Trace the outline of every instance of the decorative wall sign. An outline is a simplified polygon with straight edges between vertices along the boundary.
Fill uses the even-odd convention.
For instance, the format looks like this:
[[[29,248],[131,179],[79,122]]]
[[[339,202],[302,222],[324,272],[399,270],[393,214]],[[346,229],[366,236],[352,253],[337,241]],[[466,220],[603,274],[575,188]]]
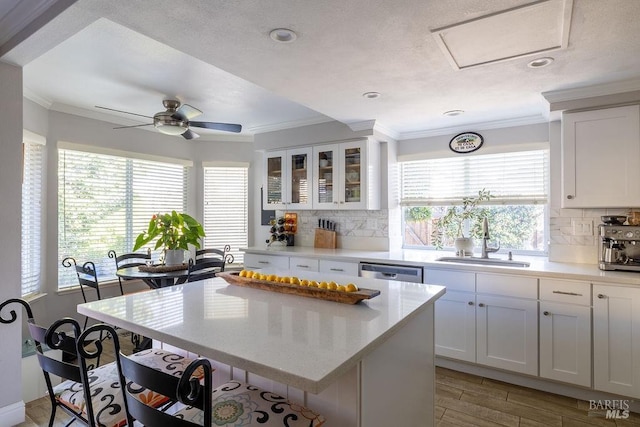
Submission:
[[[465,132],[459,134],[455,136],[450,140],[449,147],[453,152],[464,154],[472,152],[478,150],[482,146],[483,142],[483,138],[480,134],[473,132]]]

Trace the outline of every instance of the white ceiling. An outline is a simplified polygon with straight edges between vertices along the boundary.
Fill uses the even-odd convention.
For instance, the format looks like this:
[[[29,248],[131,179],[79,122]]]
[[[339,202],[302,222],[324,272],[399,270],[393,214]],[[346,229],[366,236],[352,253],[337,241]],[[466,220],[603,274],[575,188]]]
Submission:
[[[359,123],[375,120],[376,126],[393,137],[405,139],[461,129],[472,130],[493,123],[538,123],[548,119],[549,105],[540,93],[617,82],[640,81],[640,0],[456,0],[333,0],[311,1],[269,0],[153,0],[34,0],[30,10],[20,0],[2,0],[0,6],[0,52],[2,61],[23,66],[25,95],[52,109],[123,124],[145,123],[146,119],[95,109],[97,105],[151,116],[162,109],[161,99],[173,96],[204,111],[196,120],[241,123],[244,128],[242,136],[334,119],[357,128]],[[457,44],[478,57],[514,53],[497,51],[502,44],[512,49],[528,38],[560,34],[559,27],[565,25],[566,47],[537,54],[456,70],[431,32],[473,20],[473,26],[461,34],[472,34],[482,17],[490,17],[493,36],[504,37],[508,43],[487,43],[487,37],[456,38]],[[539,3],[554,3],[546,9],[560,13],[527,20],[527,6],[501,17],[524,16],[523,25],[505,24],[512,31],[494,31],[503,11]],[[277,44],[268,36],[272,28],[292,28],[299,35],[294,43]],[[45,25],[35,14],[52,4],[60,9],[73,3]],[[556,59],[550,66],[536,70],[526,66],[529,60],[548,55]],[[23,32],[3,26],[2,22],[22,22]],[[444,111],[462,109],[466,113],[455,117],[442,116]],[[382,93],[378,99],[366,99],[361,94],[371,91]],[[197,129],[205,140],[221,133]],[[524,26],[532,26],[526,31],[516,31]]]

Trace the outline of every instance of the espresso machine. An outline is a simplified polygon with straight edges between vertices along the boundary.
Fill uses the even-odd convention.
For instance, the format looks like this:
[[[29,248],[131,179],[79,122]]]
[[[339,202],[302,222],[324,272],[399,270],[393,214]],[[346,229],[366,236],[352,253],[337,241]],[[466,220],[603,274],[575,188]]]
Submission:
[[[599,269],[604,270],[640,271],[640,226],[605,224],[599,226],[600,243],[599,250]]]

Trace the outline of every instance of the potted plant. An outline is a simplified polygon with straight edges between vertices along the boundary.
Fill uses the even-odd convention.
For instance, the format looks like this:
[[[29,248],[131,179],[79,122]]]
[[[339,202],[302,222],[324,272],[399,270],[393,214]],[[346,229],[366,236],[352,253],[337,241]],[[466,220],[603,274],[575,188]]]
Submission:
[[[432,233],[432,240],[435,247],[439,249],[443,248],[443,239],[445,235],[456,238],[454,244],[457,251],[463,251],[468,254],[472,254],[474,245],[473,237],[480,237],[482,226],[481,220],[486,216],[485,209],[479,207],[480,202],[490,200],[492,197],[489,190],[483,189],[478,192],[478,196],[474,197],[464,197],[461,205],[452,206],[447,209],[444,215],[439,218]],[[470,221],[470,236],[466,237],[463,232],[463,226],[465,221]]]
[[[137,236],[133,250],[134,252],[153,240],[157,238],[155,249],[162,248],[165,252],[165,265],[178,265],[184,263],[184,251],[189,249],[188,245],[190,244],[200,249],[200,239],[205,236],[204,230],[201,224],[188,214],[172,211],[171,213],[159,214],[153,215],[146,231]]]

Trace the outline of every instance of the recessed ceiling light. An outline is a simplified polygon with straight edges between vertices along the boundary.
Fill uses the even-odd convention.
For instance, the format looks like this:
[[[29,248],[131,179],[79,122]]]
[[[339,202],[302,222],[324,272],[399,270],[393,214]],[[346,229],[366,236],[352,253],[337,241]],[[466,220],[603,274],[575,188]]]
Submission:
[[[540,68],[545,67],[550,64],[554,61],[554,58],[550,57],[545,57],[541,58],[535,59],[531,61],[526,65],[530,68]]]
[[[372,91],[370,92],[366,92],[362,94],[362,96],[368,99],[376,99],[380,97],[382,95],[378,92]]]
[[[289,29],[283,28],[279,28],[271,31],[269,36],[275,41],[281,43],[290,43],[296,40],[297,34],[293,31]]]
[[[444,111],[443,115],[451,117],[461,115],[464,113],[464,110],[450,110],[445,112]]]

